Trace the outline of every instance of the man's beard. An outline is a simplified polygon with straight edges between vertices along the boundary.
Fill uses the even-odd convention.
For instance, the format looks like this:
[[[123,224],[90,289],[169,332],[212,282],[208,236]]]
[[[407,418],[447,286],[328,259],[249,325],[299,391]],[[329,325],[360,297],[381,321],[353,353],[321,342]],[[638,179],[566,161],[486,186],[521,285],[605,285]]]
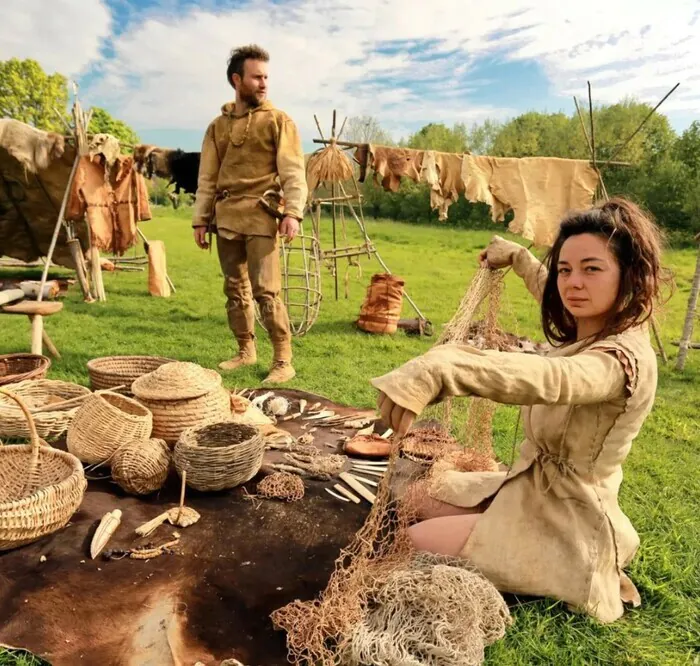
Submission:
[[[255,94],[249,90],[241,90],[239,94],[241,99],[248,107],[252,108],[256,108],[261,105],[262,101],[257,98]]]

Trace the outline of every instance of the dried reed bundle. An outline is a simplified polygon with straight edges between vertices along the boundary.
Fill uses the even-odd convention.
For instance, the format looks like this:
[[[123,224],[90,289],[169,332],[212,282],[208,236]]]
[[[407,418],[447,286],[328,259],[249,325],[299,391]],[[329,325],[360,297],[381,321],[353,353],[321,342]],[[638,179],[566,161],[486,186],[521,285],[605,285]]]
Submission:
[[[327,146],[311,155],[308,161],[306,170],[309,193],[313,193],[318,184],[322,182],[330,183],[335,182],[342,182],[351,179],[353,175],[353,169],[350,160],[347,156],[344,151],[334,144],[331,144]]]

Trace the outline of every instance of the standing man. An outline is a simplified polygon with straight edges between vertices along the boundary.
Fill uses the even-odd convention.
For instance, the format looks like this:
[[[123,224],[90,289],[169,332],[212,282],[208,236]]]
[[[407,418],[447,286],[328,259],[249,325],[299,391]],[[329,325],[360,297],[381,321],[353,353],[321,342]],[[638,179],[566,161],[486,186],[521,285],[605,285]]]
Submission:
[[[308,192],[305,176],[304,156],[298,131],[292,119],[267,100],[269,54],[255,44],[233,50],[228,62],[227,78],[235,91],[235,102],[224,104],[220,114],[207,128],[202,147],[193,224],[195,241],[200,248],[208,249],[207,232],[215,226],[217,250],[224,277],[224,289],[229,326],[238,342],[239,353],[236,357],[219,365],[225,371],[256,363],[254,298],[258,304],[264,325],[270,336],[274,350],[273,365],[264,382],[281,383],[291,380],[296,374],[292,366],[291,333],[287,311],[280,297],[281,274],[278,250],[278,234],[292,241],[298,232]],[[258,200],[269,190],[283,194],[284,205],[281,222],[261,205]]]

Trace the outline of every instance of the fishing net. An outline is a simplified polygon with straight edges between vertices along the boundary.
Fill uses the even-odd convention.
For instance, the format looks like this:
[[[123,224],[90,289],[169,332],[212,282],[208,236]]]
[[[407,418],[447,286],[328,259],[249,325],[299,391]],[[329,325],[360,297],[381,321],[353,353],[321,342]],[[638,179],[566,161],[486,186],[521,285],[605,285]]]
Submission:
[[[341,551],[327,586],[318,598],[308,601],[297,600],[273,612],[271,618],[276,627],[286,632],[290,662],[306,666],[358,666],[366,664],[381,666],[450,666],[478,664],[483,662],[484,648],[502,637],[511,621],[507,606],[494,586],[465,561],[416,553],[407,529],[420,518],[421,500],[435,473],[448,467],[465,470],[493,468],[489,427],[485,424],[473,438],[481,448],[463,448],[449,432],[443,420],[422,423],[402,440],[394,439],[386,473],[379,482],[374,503],[367,519],[350,544]],[[487,297],[490,307],[484,319],[486,329],[495,326],[501,286],[501,275],[484,268],[478,271],[455,315],[437,344],[462,340]],[[433,465],[417,465],[403,492],[394,494],[398,458],[406,454]],[[470,418],[482,418],[489,410],[470,411]],[[425,453],[430,446],[434,447],[432,457]],[[480,440],[488,436],[489,448]]]
[[[263,497],[273,499],[281,499],[289,502],[303,499],[305,490],[303,480],[297,475],[285,472],[275,472],[261,479],[256,488],[257,495]]]

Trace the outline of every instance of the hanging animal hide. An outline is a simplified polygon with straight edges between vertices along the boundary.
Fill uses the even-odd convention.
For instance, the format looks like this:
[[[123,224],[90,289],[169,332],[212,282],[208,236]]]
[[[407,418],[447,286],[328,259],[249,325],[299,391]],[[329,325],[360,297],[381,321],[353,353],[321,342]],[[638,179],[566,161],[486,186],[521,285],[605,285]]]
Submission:
[[[33,173],[45,170],[52,162],[61,158],[65,149],[65,140],[63,136],[56,133],[42,131],[14,119],[0,119],[0,147],[4,149],[22,165],[26,171]]]

